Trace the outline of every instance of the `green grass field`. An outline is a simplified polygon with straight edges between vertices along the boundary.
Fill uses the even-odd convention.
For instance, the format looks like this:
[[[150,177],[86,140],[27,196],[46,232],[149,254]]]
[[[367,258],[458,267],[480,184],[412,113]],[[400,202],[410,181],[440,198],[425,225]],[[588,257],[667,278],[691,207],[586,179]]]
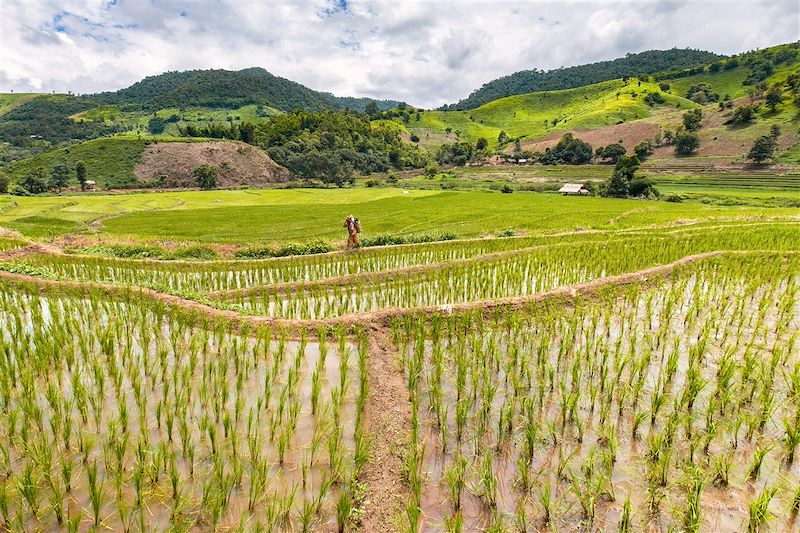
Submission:
[[[159,140],[180,134],[179,129],[191,124],[197,127],[203,127],[209,124],[221,124],[265,121],[270,117],[283,112],[267,106],[260,106],[252,105],[248,105],[233,109],[219,109],[191,106],[183,109],[175,108],[169,108],[161,109],[153,113],[133,111],[122,111],[118,106],[106,106],[94,108],[72,116],[72,120],[101,121],[109,125],[118,125],[130,130],[129,133]],[[152,135],[147,131],[148,122],[154,115],[166,120],[175,115],[180,118],[177,122],[169,122],[163,134]]]
[[[661,109],[678,106],[684,109],[697,106],[692,102],[674,94],[662,93],[666,101],[664,106],[649,107],[642,99],[649,92],[661,92],[657,83],[629,81],[626,85],[620,79],[584,87],[559,91],[537,92],[503,98],[469,111],[428,111],[421,113],[419,122],[412,116],[410,122],[404,125],[407,130],[418,135],[423,146],[455,141],[459,139],[472,142],[483,136],[494,146],[501,131],[505,131],[509,136],[533,139],[555,132],[577,129],[589,129],[649,117]]]
[[[341,220],[350,213],[362,219],[365,235],[388,233],[408,235],[413,234],[450,232],[463,237],[493,235],[508,229],[518,232],[543,233],[584,229],[622,229],[692,221],[740,218],[797,216],[796,209],[711,206],[693,202],[677,203],[566,197],[552,194],[524,193],[507,194],[472,191],[411,191],[399,189],[348,189],[342,190],[293,189],[277,190],[198,191],[109,195],[81,195],[58,197],[4,197],[0,209],[0,224],[35,238],[47,238],[74,232],[91,234],[103,241],[132,242],[193,242],[229,244],[282,243],[289,241],[307,242],[318,239],[334,241],[342,237]]]

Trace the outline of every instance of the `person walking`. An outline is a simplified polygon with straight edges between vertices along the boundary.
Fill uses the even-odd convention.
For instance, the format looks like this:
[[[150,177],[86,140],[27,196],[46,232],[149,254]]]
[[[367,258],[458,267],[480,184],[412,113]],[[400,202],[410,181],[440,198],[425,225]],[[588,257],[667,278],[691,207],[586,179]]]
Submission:
[[[348,238],[346,244],[346,250],[360,248],[360,243],[357,235],[361,232],[360,224],[357,218],[353,217],[353,215],[348,215],[345,219],[343,227],[347,229],[348,233]]]

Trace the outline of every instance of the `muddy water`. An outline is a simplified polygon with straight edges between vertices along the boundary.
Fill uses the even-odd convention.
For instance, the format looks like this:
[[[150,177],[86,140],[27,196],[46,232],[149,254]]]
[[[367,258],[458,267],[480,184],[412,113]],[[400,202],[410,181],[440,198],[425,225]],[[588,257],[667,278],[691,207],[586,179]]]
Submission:
[[[0,296],[0,338],[4,339],[1,369],[3,411],[0,415],[0,442],[8,453],[7,469],[15,475],[0,482],[8,492],[9,520],[17,520],[14,529],[59,530],[51,503],[54,494],[49,479],[62,488],[61,462],[72,465],[71,490],[62,497],[65,517],[79,517],[80,530],[89,530],[93,523],[86,469],[96,461],[101,482],[101,527],[112,530],[138,529],[142,520],[148,531],[190,528],[209,529],[215,521],[221,529],[268,523],[288,494],[295,494],[280,528],[298,524],[303,503],[313,501],[332,477],[328,446],[343,453],[340,473],[351,470],[359,376],[356,349],[333,338],[322,348],[318,342],[291,341],[275,336],[234,336],[222,330],[208,332],[171,321],[166,317],[122,304],[105,304],[84,300],[32,298],[3,292]],[[336,483],[324,492],[314,520],[315,530],[336,530],[335,503],[339,488]],[[40,511],[35,519],[15,488],[26,465],[32,464]],[[173,459],[179,478],[180,505],[176,515],[167,461],[160,460],[163,449]],[[222,478],[234,479],[238,468],[242,477],[226,489],[222,514],[215,518],[212,513]],[[140,445],[146,474],[139,506],[135,481]],[[256,505],[248,509],[256,461],[266,474],[256,489]],[[54,458],[50,467],[43,466],[37,448],[26,447],[25,443],[45,443]],[[122,475],[118,476],[114,434],[123,442]],[[317,411],[312,413],[313,374],[320,369]],[[41,426],[26,417],[31,399],[40,414]],[[283,433],[290,434],[281,464],[278,444]],[[84,461],[80,440],[93,441]],[[63,427],[68,416],[73,427],[65,441]],[[297,411],[294,431],[290,431],[292,405]],[[81,397],[86,398],[86,422],[81,415]],[[340,390],[342,375],[347,379],[343,397]],[[333,405],[340,405],[337,422],[333,414]],[[59,402],[60,415],[51,406],[51,401]],[[249,438],[260,439],[251,451]],[[172,431],[168,430],[167,418],[172,418]],[[324,351],[325,366],[319,364]]]
[[[749,505],[765,487],[781,487],[769,506],[773,517],[763,531],[797,531],[797,524],[787,507],[800,481],[800,456],[790,466],[785,462],[782,419],[792,420],[800,405],[789,394],[786,374],[800,365],[797,343],[790,340],[800,332],[800,299],[797,292],[798,276],[754,283],[746,277],[730,279],[710,271],[675,280],[672,284],[600,305],[562,311],[504,330],[475,332],[463,339],[439,340],[445,355],[442,389],[443,402],[447,407],[447,449],[443,451],[443,439],[428,392],[424,392],[420,415],[426,423],[422,438],[427,453],[424,466],[427,477],[422,500],[423,531],[441,531],[453,511],[444,474],[458,453],[470,463],[461,508],[466,531],[481,531],[499,523],[511,528],[523,506],[529,527],[541,529],[543,512],[539,496],[549,482],[555,515],[552,531],[615,531],[625,499],[630,495],[634,515],[633,530],[667,531],[682,527],[690,453],[686,407],[681,408],[665,486],[658,489],[662,497],[657,516],[648,513],[648,439],[665,431],[675,398],[681,395],[688,380],[689,356],[707,334],[699,368],[705,383],[694,402],[692,432],[698,436],[707,431],[706,415],[714,396],[719,363],[726,350],[733,352],[737,365],[732,383],[742,391],[755,382],[759,387],[776,346],[786,348],[771,388],[773,399],[765,428],[748,437],[747,419],[760,413],[759,397],[740,405],[741,417],[730,407],[714,416],[717,426],[706,456],[700,438],[695,439],[694,464],[700,467],[706,481],[701,499],[703,531],[746,531]],[[533,487],[529,493],[520,492],[517,461],[523,449],[525,418],[520,402],[541,395],[544,401],[536,419],[538,434],[530,468]],[[456,353],[466,351],[471,371],[467,373],[466,394],[478,390],[461,443],[456,442]],[[590,526],[582,513],[578,495],[587,492],[583,472],[590,463],[596,473],[590,480],[609,475],[597,502],[595,519]],[[606,389],[613,399],[605,425],[600,422],[600,401],[590,401],[592,387],[598,388],[600,358],[608,353]],[[480,480],[481,456],[491,453],[498,500],[496,513],[488,504]],[[620,401],[620,392],[628,388],[632,366],[650,352],[649,362],[642,368],[643,386],[635,409],[629,397]],[[583,427],[582,439],[571,422],[562,428],[562,409],[577,374],[580,395],[575,412]],[[487,380],[498,388],[489,406],[488,430],[480,439],[477,434],[482,389]],[[731,454],[730,485],[721,487],[713,485],[711,461],[725,453]],[[499,444],[498,424],[501,408],[514,400],[513,434]],[[772,446],[755,480],[747,477],[758,445]],[[612,427],[616,436],[616,459],[607,475],[602,458],[609,450],[605,437]],[[668,395],[654,425],[650,425],[651,400],[660,386]],[[431,388],[433,342],[426,342],[423,392]],[[665,387],[667,361],[672,351],[678,352],[674,376]],[[777,305],[788,288],[790,301],[787,320]],[[646,414],[635,439],[632,430],[636,411]],[[744,377],[747,351],[756,369]],[[515,374],[522,372],[521,391],[514,391]],[[616,374],[625,357],[629,357],[617,380]],[[491,370],[487,377],[479,372],[487,365]],[[537,363],[548,369],[539,374]],[[520,363],[508,363],[515,356]]]

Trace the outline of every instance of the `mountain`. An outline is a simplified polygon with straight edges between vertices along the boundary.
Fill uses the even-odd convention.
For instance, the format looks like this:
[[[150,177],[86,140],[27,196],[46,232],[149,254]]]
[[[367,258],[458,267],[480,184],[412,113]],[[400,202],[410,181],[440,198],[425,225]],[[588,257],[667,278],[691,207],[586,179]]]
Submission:
[[[98,102],[107,105],[119,105],[123,108],[149,110],[154,111],[159,109],[191,105],[199,107],[220,108],[236,108],[246,105],[264,105],[286,112],[299,108],[313,111],[342,108],[364,111],[367,104],[373,100],[366,98],[337,97],[332,94],[313,90],[293,81],[276,76],[261,68],[256,67],[235,71],[218,69],[169,72],[155,76],[149,76],[125,89],[88,96]],[[376,100],[378,107],[383,110],[400,105],[398,101]]]
[[[569,89],[594,84],[619,78],[638,76],[671,70],[681,70],[714,62],[725,57],[709,52],[690,49],[671,49],[669,50],[654,50],[633,54],[628,54],[623,58],[545,71],[535,69],[522,71],[490,81],[471,93],[469,97],[447,107],[450,110],[463,110],[474,109],[499,98],[533,92]]]
[[[688,108],[702,109],[703,116],[698,153],[707,162],[742,162],[756,139],[776,127],[782,132],[778,145],[781,162],[794,162],[800,159],[799,98],[789,87],[789,78],[800,76],[800,43],[795,42],[740,54],[704,65],[682,68],[672,67],[654,74],[606,81],[569,89],[532,92],[495,99],[474,109],[445,111],[439,110],[400,114],[394,110],[381,114],[381,123],[398,129],[405,138],[433,151],[444,144],[469,143],[473,145],[483,137],[491,149],[512,150],[517,139],[523,149],[540,152],[553,145],[566,133],[571,133],[597,147],[619,142],[630,151],[643,140],[655,141],[658,135],[675,131],[682,126],[682,115]],[[752,120],[746,123],[733,123],[735,107],[751,105],[753,109]],[[766,87],[781,87],[782,101],[773,108],[765,104]],[[657,149],[653,159],[675,159],[674,148],[666,143]]]
[[[250,68],[238,71],[215,70],[198,70],[166,73],[147,77],[129,87],[116,91],[85,95],[43,95],[23,100],[16,99],[13,104],[0,106],[0,142],[7,142],[16,146],[29,145],[34,138],[53,143],[94,138],[127,130],[125,126],[114,120],[99,120],[87,119],[90,110],[108,111],[111,115],[133,114],[138,113],[144,117],[164,109],[200,108],[211,111],[222,109],[237,110],[244,106],[256,106],[278,112],[289,112],[295,109],[318,111],[325,109],[348,109],[363,111],[371,101],[383,110],[398,106],[401,102],[364,98],[338,97],[328,93],[316,91],[290,80],[276,76],[261,68]]]

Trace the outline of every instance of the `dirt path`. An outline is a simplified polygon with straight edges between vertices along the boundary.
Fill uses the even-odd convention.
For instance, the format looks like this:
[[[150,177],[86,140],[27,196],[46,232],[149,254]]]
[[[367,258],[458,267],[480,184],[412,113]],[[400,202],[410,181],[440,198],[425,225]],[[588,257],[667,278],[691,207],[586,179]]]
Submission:
[[[370,456],[361,479],[369,487],[364,506],[365,513],[360,528],[366,532],[391,532],[400,529],[397,524],[410,493],[406,484],[403,471],[403,456],[407,448],[411,421],[411,411],[404,376],[399,364],[399,355],[390,339],[386,328],[373,327],[368,330],[371,344],[368,368],[370,393],[365,409],[365,422],[372,436]]]

